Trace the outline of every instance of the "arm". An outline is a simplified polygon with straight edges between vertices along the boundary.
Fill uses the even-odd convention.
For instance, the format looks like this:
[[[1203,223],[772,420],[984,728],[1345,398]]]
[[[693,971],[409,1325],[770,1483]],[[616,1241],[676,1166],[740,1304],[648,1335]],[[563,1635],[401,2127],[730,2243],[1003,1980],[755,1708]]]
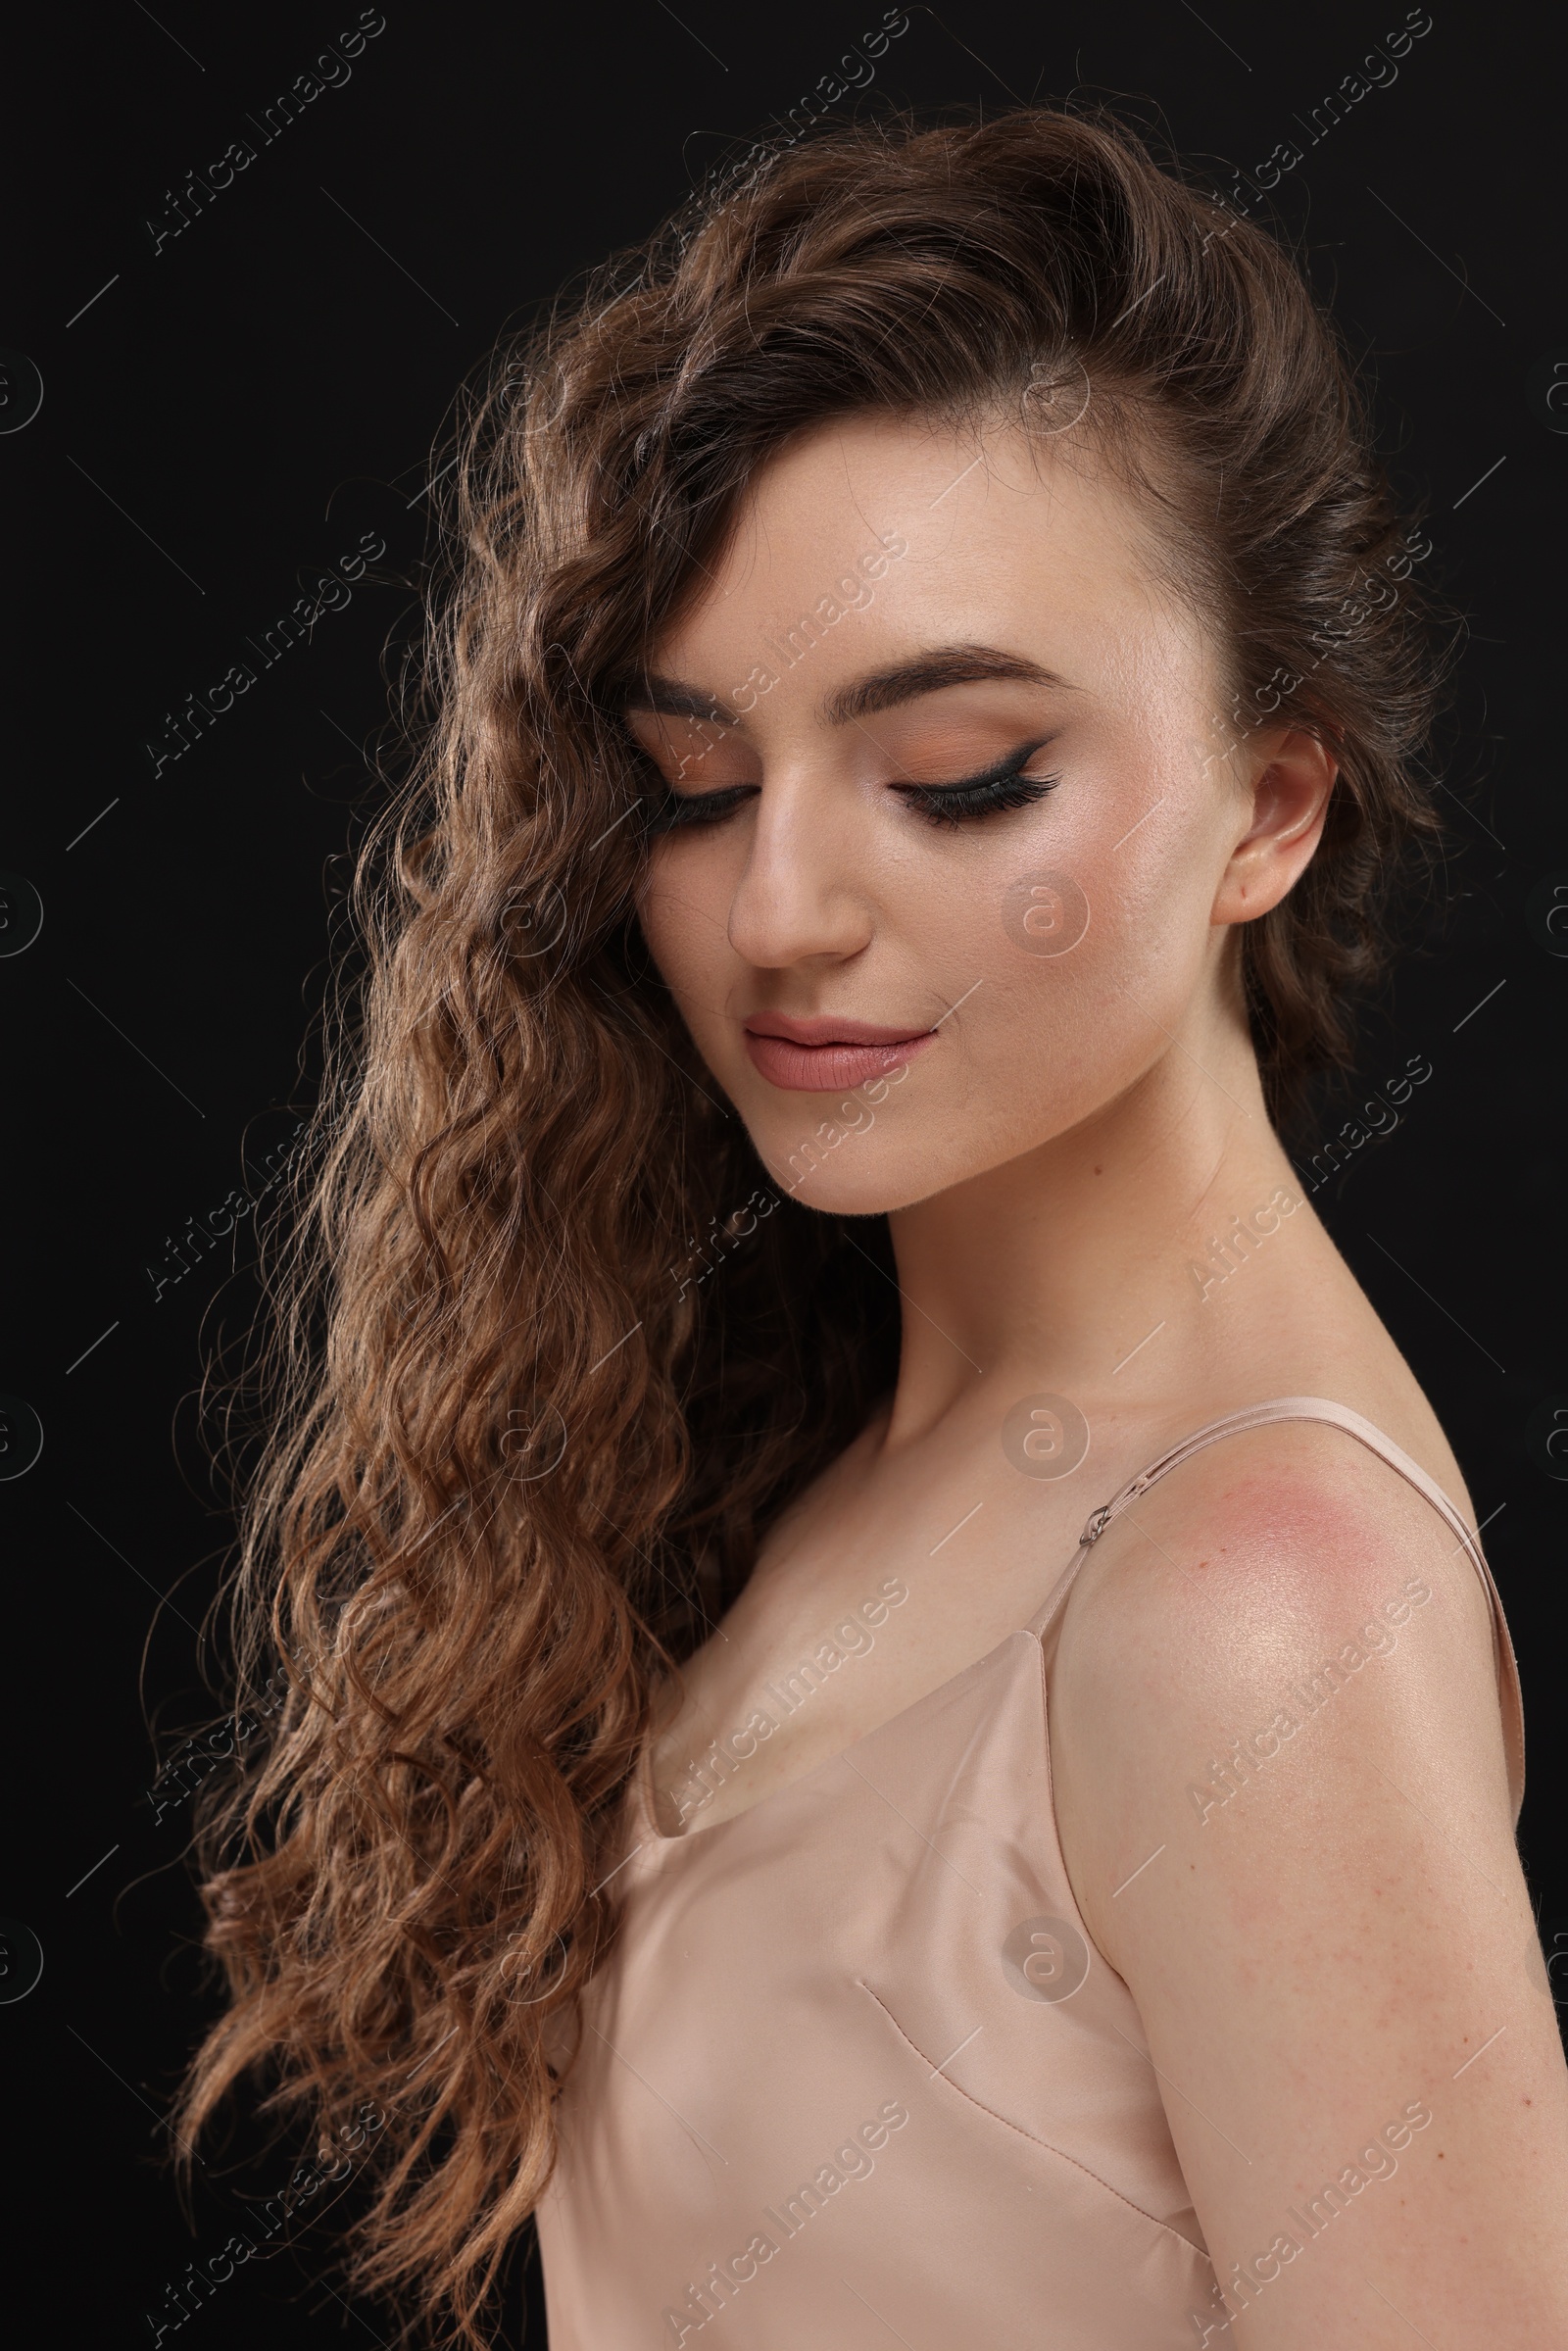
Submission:
[[[1052,1744],[1063,1846],[1083,1916],[1139,2003],[1173,2135],[1231,2315],[1216,2301],[1209,2343],[1242,2351],[1397,2350],[1484,2341],[1494,2351],[1568,2342],[1568,2078],[1511,1830],[1486,1595],[1440,1517],[1390,1471],[1328,1432],[1263,1430],[1183,1467],[1112,1528],[1072,1593],[1053,1675]]]

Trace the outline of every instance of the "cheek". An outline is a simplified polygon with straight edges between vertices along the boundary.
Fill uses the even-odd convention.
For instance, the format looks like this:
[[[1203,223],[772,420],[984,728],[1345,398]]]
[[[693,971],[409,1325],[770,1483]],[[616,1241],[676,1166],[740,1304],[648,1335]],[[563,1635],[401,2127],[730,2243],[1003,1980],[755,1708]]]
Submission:
[[[638,924],[655,964],[701,1043],[705,1011],[722,1001],[726,971],[734,968],[735,958],[726,933],[734,880],[712,843],[696,840],[656,847],[637,903]]]
[[[990,888],[966,908],[967,921],[951,926],[944,960],[952,975],[955,1038],[951,1062],[956,1129],[949,1139],[957,1151],[988,1161],[1021,1151],[1077,1123],[1133,1073],[1124,1067],[1145,1026],[1125,983],[1131,946],[1121,908],[1086,874],[1088,885],[1064,864],[1032,858],[1001,888]]]
[[[981,1117],[1020,1150],[1062,1131],[1122,1091],[1162,1048],[1200,978],[1207,940],[1208,881],[1160,808],[1127,838],[1143,809],[1136,807],[1113,821],[1038,827],[991,859],[967,891],[948,886],[936,894],[924,934],[934,964],[949,983],[960,1050],[954,1062],[966,1117]]]

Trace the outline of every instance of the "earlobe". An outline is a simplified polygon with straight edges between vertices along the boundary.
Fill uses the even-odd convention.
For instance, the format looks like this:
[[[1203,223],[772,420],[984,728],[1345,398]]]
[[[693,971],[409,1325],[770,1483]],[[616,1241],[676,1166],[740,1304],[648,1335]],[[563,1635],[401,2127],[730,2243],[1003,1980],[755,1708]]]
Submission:
[[[1250,820],[1232,852],[1220,881],[1211,915],[1213,925],[1251,921],[1281,903],[1310,861],[1320,838],[1339,765],[1331,749],[1318,738],[1294,728],[1276,739],[1271,748],[1261,745],[1252,787]]]

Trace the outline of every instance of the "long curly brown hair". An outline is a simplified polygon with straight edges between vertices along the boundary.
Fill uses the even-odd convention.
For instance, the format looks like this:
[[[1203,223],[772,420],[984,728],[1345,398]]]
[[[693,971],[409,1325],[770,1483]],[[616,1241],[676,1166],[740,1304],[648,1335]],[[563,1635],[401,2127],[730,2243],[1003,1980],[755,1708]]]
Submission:
[[[855,412],[1038,418],[1055,384],[1088,380],[1090,430],[1158,507],[1166,546],[1231,657],[1231,726],[1286,717],[1332,740],[1341,765],[1321,849],[1290,897],[1246,931],[1242,950],[1260,1061],[1277,1102],[1306,1069],[1347,1060],[1346,994],[1376,966],[1380,893],[1399,848],[1436,830],[1409,757],[1428,720],[1433,669],[1403,536],[1342,351],[1290,255],[1110,120],[1030,108],[989,122],[846,128],[814,137],[701,201],[497,366],[468,410],[428,649],[430,700],[417,758],[368,847],[357,887],[365,980],[343,1015],[280,1286],[269,1453],[251,1494],[235,1592],[239,1707],[281,1659],[289,1693],[203,1832],[204,1899],[229,2000],[196,2055],[174,2122],[187,2140],[250,2068],[275,2113],[307,2112],[327,2139],[371,2098],[385,2119],[353,2278],[474,2347],[504,2256],[551,2175],[554,2109],[579,1990],[610,1943],[618,1804],[671,1672],[746,1579],[761,1529],[856,1434],[896,1374],[898,1326],[885,1219],[847,1222],[779,1200],[649,964],[634,911],[659,787],[620,718],[657,633],[710,570],[748,482],[791,435]]]

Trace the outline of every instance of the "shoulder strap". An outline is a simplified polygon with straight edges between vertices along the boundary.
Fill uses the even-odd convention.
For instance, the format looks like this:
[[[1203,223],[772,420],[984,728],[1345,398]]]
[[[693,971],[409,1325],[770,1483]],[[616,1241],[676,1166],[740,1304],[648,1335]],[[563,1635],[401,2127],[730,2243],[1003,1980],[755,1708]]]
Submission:
[[[1077,1552],[1027,1629],[1043,1637],[1058,1615],[1084,1560],[1108,1526],[1163,1477],[1198,1452],[1221,1439],[1275,1422],[1316,1422],[1340,1428],[1392,1467],[1441,1514],[1473,1563],[1488,1596],[1510,1791],[1517,1821],[1524,1786],[1522,1703],[1516,1659],[1497,1589],[1475,1534],[1442,1488],[1407,1454],[1362,1415],[1342,1404],[1323,1398],[1297,1396],[1261,1402],[1222,1418],[1187,1436],[1092,1513],[1081,1536]]]

